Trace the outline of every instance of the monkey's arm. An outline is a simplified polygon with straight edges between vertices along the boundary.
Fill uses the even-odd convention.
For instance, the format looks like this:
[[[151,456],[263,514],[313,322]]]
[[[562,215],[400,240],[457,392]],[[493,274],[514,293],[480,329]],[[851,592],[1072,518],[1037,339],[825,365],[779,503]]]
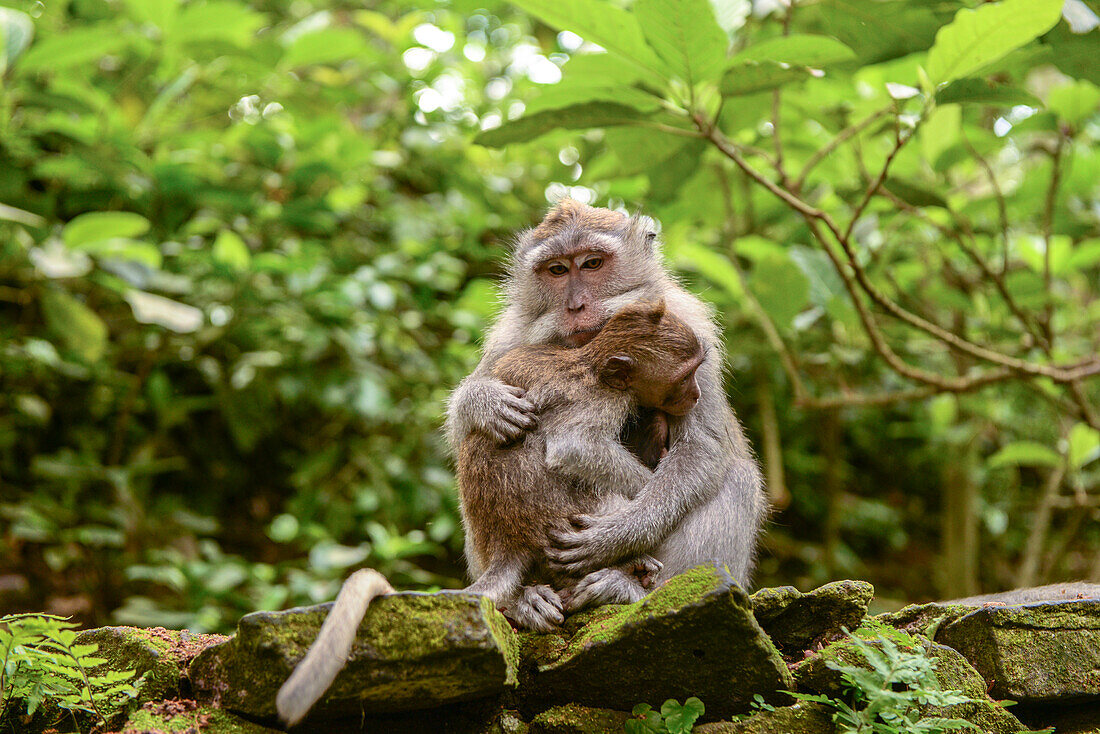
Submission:
[[[572,426],[567,430],[549,431],[546,437],[546,463],[548,468],[565,475],[579,479],[606,492],[612,492],[628,497],[634,497],[651,477],[653,473],[644,465],[617,440],[617,436],[602,435],[593,427]]]
[[[473,430],[481,430],[502,444],[515,439],[536,426],[535,407],[526,397],[524,389],[507,385],[492,376],[492,370],[498,359],[510,349],[521,344],[517,337],[520,333],[519,318],[509,309],[499,318],[486,339],[483,356],[476,369],[457,386],[449,398],[445,428],[446,436],[452,451],[456,453],[463,438]]]
[[[725,400],[719,363],[715,360],[701,366],[698,375],[701,395],[698,405],[674,427],[669,451],[645,485],[625,508],[613,514],[580,516],[574,519],[581,529],[569,529],[552,534],[557,547],[548,550],[549,559],[556,570],[573,574],[585,573],[613,564],[622,559],[654,551],[671,531],[691,512],[716,496],[726,478],[739,463],[744,463],[748,474],[755,467],[744,439]],[[755,488],[760,479],[755,475],[744,480]]]

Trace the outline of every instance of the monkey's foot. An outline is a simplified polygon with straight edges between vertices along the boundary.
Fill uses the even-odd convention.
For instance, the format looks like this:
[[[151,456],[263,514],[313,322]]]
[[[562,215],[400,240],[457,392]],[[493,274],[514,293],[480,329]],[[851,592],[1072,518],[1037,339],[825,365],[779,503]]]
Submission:
[[[570,612],[575,612],[587,606],[632,603],[644,597],[647,592],[638,578],[625,572],[620,568],[605,568],[589,574],[563,593],[565,600],[565,609]]]
[[[518,598],[511,607],[505,610],[505,614],[523,628],[543,632],[550,632],[564,622],[563,604],[557,593],[548,585],[524,586]]]
[[[663,569],[663,564],[652,556],[644,555],[636,558],[620,566],[624,573],[634,576],[645,590],[652,590],[656,585],[660,574]]]

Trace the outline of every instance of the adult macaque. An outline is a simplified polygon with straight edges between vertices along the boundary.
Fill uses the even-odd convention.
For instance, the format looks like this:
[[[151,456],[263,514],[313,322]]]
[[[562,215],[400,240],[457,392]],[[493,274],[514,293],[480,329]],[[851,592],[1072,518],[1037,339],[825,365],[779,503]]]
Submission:
[[[599,510],[609,511],[637,493],[653,473],[618,441],[625,422],[639,406],[675,416],[685,415],[695,406],[700,394],[695,375],[706,356],[698,339],[686,323],[667,312],[663,302],[630,305],[620,310],[587,345],[576,349],[544,345],[513,348],[494,365],[494,377],[523,390],[540,414],[539,426],[519,441],[502,446],[495,437],[476,429],[463,439],[458,452],[457,479],[471,565],[486,569],[467,590],[489,596],[522,626],[546,632],[564,620],[562,602],[550,585],[568,588],[565,609],[578,609],[594,597],[626,603],[640,599],[653,584],[661,566],[644,555],[620,567],[599,569],[573,585],[548,571],[545,553],[549,545],[548,531],[572,515]],[[643,447],[650,456],[661,451],[657,445]],[[662,434],[653,441],[663,443]]]
[[[696,373],[702,397],[685,416],[668,416],[669,451],[635,497],[613,512],[577,515],[573,524],[552,535],[556,547],[548,550],[552,568],[577,577],[647,553],[661,561],[668,576],[708,561],[724,565],[739,583],[747,585],[752,568],[756,537],[767,510],[760,472],[739,424],[724,397],[720,336],[705,305],[678,285],[662,265],[656,248],[654,223],[646,217],[633,217],[564,199],[535,228],[519,235],[505,291],[506,307],[488,335],[481,364],[452,394],[448,414],[448,435],[454,449],[474,429],[506,444],[536,427],[537,410],[522,388],[493,377],[493,368],[505,353],[518,346],[545,344],[577,347],[589,342],[622,307],[642,301],[665,300],[668,310],[689,325],[710,355]],[[472,577],[479,578],[485,570],[468,536],[466,553]],[[593,602],[614,599],[624,593],[619,584],[608,582]],[[585,479],[596,483],[602,478],[593,473]]]

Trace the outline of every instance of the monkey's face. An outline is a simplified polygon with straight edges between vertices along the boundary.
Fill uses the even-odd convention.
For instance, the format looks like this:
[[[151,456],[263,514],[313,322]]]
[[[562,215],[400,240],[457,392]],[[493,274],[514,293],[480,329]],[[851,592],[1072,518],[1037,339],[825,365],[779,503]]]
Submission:
[[[582,346],[590,341],[605,323],[609,315],[605,302],[609,295],[609,285],[615,281],[615,254],[609,249],[582,247],[542,261],[536,267],[536,276],[545,293],[549,294],[560,316],[560,333],[562,342],[569,346]]]
[[[697,379],[697,372],[704,360],[704,352],[700,351],[688,360],[669,364],[665,362],[649,365],[641,369],[632,387],[640,405],[659,409],[671,415],[678,416],[686,415],[697,403],[701,395]]]

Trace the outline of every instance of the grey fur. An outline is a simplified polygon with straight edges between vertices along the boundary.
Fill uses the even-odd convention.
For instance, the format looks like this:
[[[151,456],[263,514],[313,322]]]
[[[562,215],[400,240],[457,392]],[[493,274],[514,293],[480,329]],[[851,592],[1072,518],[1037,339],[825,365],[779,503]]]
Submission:
[[[711,354],[697,373],[702,398],[688,416],[670,419],[671,450],[632,500],[615,513],[594,517],[590,526],[564,535],[561,550],[550,554],[568,572],[580,575],[613,566],[623,559],[651,552],[663,565],[668,576],[705,562],[723,564],[740,584],[747,587],[752,571],[758,533],[768,511],[761,473],[740,425],[725,399],[720,335],[707,306],[676,283],[661,262],[646,218],[634,217],[618,233],[616,240],[619,280],[616,293],[603,300],[608,316],[633,301],[665,299],[669,311],[688,322]],[[552,343],[562,338],[555,304],[547,300],[523,255],[533,246],[530,232],[521,234],[506,291],[508,303],[486,339],[483,358],[474,372],[455,389],[448,406],[447,434],[453,448],[474,427],[495,431],[511,439],[524,431],[501,406],[508,386],[488,376],[497,360],[510,348],[525,344]],[[584,237],[584,232],[574,229],[561,236]],[[471,574],[477,574],[476,563],[470,563]]]

